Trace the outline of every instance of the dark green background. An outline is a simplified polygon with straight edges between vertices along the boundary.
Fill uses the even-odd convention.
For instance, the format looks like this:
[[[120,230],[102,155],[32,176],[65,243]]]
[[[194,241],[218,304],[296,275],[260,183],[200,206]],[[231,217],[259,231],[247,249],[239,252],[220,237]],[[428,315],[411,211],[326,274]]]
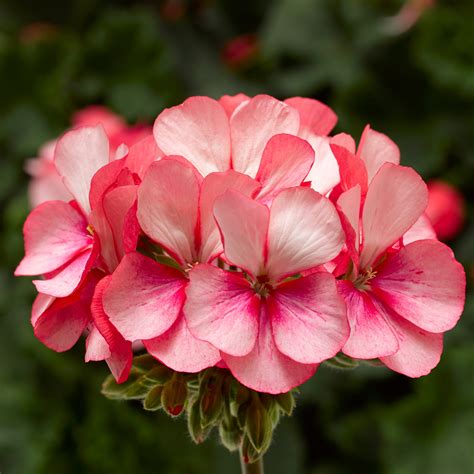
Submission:
[[[107,372],[104,364],[83,364],[83,342],[67,354],[55,354],[34,339],[28,317],[34,292],[28,279],[13,279],[12,272],[22,255],[21,227],[27,212],[26,183],[21,164],[45,141],[58,135],[68,126],[71,113],[88,104],[102,102],[131,121],[152,121],[162,108],[179,102],[190,95],[205,94],[216,97],[226,93],[268,93],[281,98],[294,95],[317,97],[331,105],[340,117],[338,128],[358,136],[366,122],[391,136],[401,147],[403,164],[414,166],[425,178],[442,177],[460,188],[468,203],[468,219],[463,233],[451,243],[468,274],[468,299],[464,316],[456,329],[446,335],[444,359],[429,377],[414,381],[381,368],[362,367],[349,373],[324,367],[302,388],[294,418],[282,421],[266,460],[269,474],[305,473],[472,474],[474,467],[474,304],[472,285],[474,254],[474,224],[471,213],[474,178],[474,4],[471,0],[439,1],[411,31],[395,37],[383,34],[382,19],[398,11],[401,1],[374,0],[184,1],[185,15],[177,21],[164,19],[162,2],[17,0],[0,2],[0,470],[3,474],[122,473],[238,473],[238,461],[212,440],[197,448],[191,443],[183,421],[143,412],[138,404],[112,402],[99,395],[100,385]],[[254,32],[258,35],[260,54],[244,68],[231,69],[222,62],[222,47],[232,36]],[[54,31],[41,39],[25,40],[24,27],[38,21],[54,25]]]

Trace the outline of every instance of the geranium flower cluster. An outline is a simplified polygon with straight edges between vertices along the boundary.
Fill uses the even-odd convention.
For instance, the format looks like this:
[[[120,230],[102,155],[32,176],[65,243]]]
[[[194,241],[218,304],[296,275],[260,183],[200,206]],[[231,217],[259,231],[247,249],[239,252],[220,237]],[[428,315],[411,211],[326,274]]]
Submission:
[[[392,370],[414,378],[427,374],[437,365],[442,352],[443,334],[457,323],[464,306],[465,274],[449,248],[438,240],[424,213],[428,197],[426,185],[413,169],[399,165],[399,148],[386,136],[366,126],[358,144],[348,134],[329,135],[338,120],[333,110],[316,100],[295,97],[282,102],[264,94],[250,98],[242,94],[220,98],[194,97],[177,106],[164,110],[155,121],[152,135],[111,155],[109,139],[102,126],[78,128],[65,134],[56,145],[53,164],[72,198],[69,202],[55,200],[42,203],[31,212],[24,225],[25,255],[15,274],[43,276],[33,282],[39,292],[31,311],[35,336],[54,351],[67,351],[86,333],[86,360],[106,360],[117,381],[127,380],[132,358],[132,342],[141,341],[148,353],[175,371],[195,373],[212,366],[227,368],[243,385],[260,392],[283,393],[311,378],[320,364],[341,352],[354,359],[378,359]]]

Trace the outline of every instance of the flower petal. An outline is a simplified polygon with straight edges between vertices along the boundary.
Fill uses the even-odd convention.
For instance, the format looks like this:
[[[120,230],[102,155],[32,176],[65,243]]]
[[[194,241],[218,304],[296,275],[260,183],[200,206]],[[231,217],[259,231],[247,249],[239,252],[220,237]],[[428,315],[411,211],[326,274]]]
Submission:
[[[460,317],[463,310],[465,298],[465,275],[462,265],[456,261],[452,252],[446,245],[434,240],[421,240],[409,244],[387,258],[377,270],[378,274],[372,283],[373,288],[384,302],[401,316],[422,329],[433,333],[444,332],[454,327]]]
[[[242,194],[232,190],[229,190],[215,200],[214,214],[222,236],[225,254],[228,261],[237,266],[256,276],[263,270],[265,246],[269,219],[269,211],[267,207],[253,200]]]
[[[437,236],[432,224],[426,214],[422,214],[415,223],[403,236],[403,244],[407,245],[412,242],[420,240],[424,240],[428,239],[437,240]]]
[[[262,183],[262,188],[258,196],[259,199],[272,197],[281,190],[289,187],[298,186],[303,182],[312,166],[314,161],[314,151],[308,142],[295,136],[286,134],[280,134],[272,137],[267,143],[263,151],[262,159],[255,179]]]
[[[202,264],[193,268],[189,273],[190,283],[186,290],[187,299],[184,307],[184,311],[188,326],[195,337],[209,342],[221,351],[237,356],[248,354],[254,346],[257,337],[260,300],[241,273],[225,271],[207,264]]]
[[[230,189],[237,191],[249,197],[253,195],[260,186],[259,183],[248,176],[233,170],[229,170],[222,173],[210,173],[202,182],[199,205],[200,213],[201,241],[201,245],[199,261],[204,263],[212,260],[223,251],[219,232],[214,215],[214,207],[215,199]]]
[[[250,97],[242,93],[240,93],[233,96],[227,95],[223,95],[218,101],[225,111],[228,117],[230,118],[235,110],[244,102],[250,100]]]
[[[151,135],[131,146],[125,161],[125,166],[133,173],[139,176],[139,178],[143,180],[145,174],[150,164],[159,159],[163,156],[163,152],[159,149],[153,136]]]
[[[387,136],[372,129],[367,125],[362,134],[357,152],[357,156],[361,158],[365,163],[367,169],[369,182],[370,182],[384,163],[389,162],[398,165],[400,162],[400,151],[397,145]]]
[[[279,193],[272,203],[268,234],[268,248],[267,269],[269,277],[274,281],[320,265],[329,261],[335,257],[341,249],[344,241],[344,236],[337,212],[333,204],[326,198],[309,188],[301,187],[284,190]]]
[[[318,364],[300,364],[281,353],[276,346],[273,338],[270,319],[267,314],[265,305],[262,305],[259,321],[259,329],[258,338],[254,348],[249,354],[242,357],[235,357],[222,352],[222,357],[236,379],[247,387],[260,392],[275,394],[287,392],[293,388],[299,386],[313,375],[317,368]]]
[[[208,97],[191,97],[180,105],[166,109],[156,118],[153,131],[154,136],[159,148],[167,155],[181,155],[190,161],[203,176],[216,171],[224,171],[230,168],[230,145],[229,124],[227,116],[222,106],[216,101]]]
[[[346,317],[346,310],[344,302],[337,291],[334,277],[328,273],[319,272],[308,276],[281,284],[267,299],[268,311],[271,321],[274,339],[277,347],[283,354],[300,363],[319,363],[336,355],[341,349],[349,334],[349,328]]]
[[[236,170],[254,178],[258,170],[263,151],[268,141],[272,136],[282,133],[297,135],[300,120],[298,112],[293,108],[267,95],[258,95],[242,105],[235,111],[230,120],[232,151],[232,167]]]
[[[427,205],[428,195],[426,186],[421,178],[413,169],[385,163],[373,179],[368,190],[362,216],[363,240],[363,246],[361,256],[361,267],[365,269],[371,266],[379,255],[398,240],[417,220],[423,212]]]
[[[166,159],[154,163],[150,166],[138,191],[138,209],[137,214],[138,220],[144,232],[153,240],[163,246],[166,250],[183,264],[187,262],[191,263],[195,261],[197,252],[195,242],[198,214],[199,184],[192,166],[175,160]]]
[[[303,138],[305,138],[311,133],[324,136],[329,134],[336,124],[338,119],[334,111],[326,105],[319,101],[314,99],[298,97],[293,97],[285,100],[284,102],[297,110],[300,116],[300,125],[298,135]]]
[[[341,280],[337,282],[339,291],[346,301],[347,309],[347,316],[350,326],[350,336],[343,348],[343,352],[347,355],[359,359],[371,359],[392,354],[398,350],[399,346],[396,335],[387,321],[385,313],[380,305],[376,305],[373,299],[369,293],[357,290],[352,283],[348,281]]]
[[[102,125],[80,128],[66,133],[57,143],[55,151],[55,165],[59,173],[62,177],[65,185],[74,197],[86,215],[90,212],[89,192],[91,187],[91,180],[95,173],[103,166],[109,162],[109,143],[108,138]]]
[[[219,351],[210,344],[194,337],[191,333],[186,324],[184,317],[180,315],[171,328],[159,337],[152,339],[143,341],[148,352],[173,370],[181,372],[195,373],[207,368],[215,365],[221,358]]]
[[[79,254],[93,242],[87,231],[87,223],[82,214],[69,204],[61,201],[51,201],[42,204],[32,211],[24,224],[25,256],[15,271],[15,275],[38,275],[51,272],[61,267]]]
[[[131,341],[154,338],[162,334],[171,327],[181,311],[184,300],[184,288],[186,284],[186,279],[178,270],[162,265],[138,253],[130,253],[125,256],[113,274],[109,286],[105,289],[103,301],[104,309],[110,320],[126,340]]]

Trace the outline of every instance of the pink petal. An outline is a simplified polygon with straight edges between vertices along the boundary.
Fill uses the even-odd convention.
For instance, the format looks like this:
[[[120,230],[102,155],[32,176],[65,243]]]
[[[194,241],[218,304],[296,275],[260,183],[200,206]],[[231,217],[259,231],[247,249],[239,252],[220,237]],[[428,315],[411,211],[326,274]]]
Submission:
[[[256,391],[275,394],[287,392],[293,388],[299,386],[313,375],[317,368],[318,364],[300,364],[281,353],[276,346],[273,338],[270,319],[266,312],[266,306],[262,304],[260,317],[258,338],[254,348],[249,354],[242,357],[235,357],[222,353],[222,357],[234,376],[244,385]]]
[[[462,265],[456,261],[452,252],[448,247],[438,241],[430,240],[423,240],[411,243],[396,253],[389,256],[377,270],[377,277],[373,280],[372,285],[384,302],[401,316],[417,326],[427,331],[435,333],[447,331],[455,326],[463,310],[465,297],[465,275]]]
[[[330,146],[339,167],[341,190],[346,191],[358,185],[360,186],[362,195],[365,196],[367,191],[368,183],[367,171],[364,162],[344,147],[339,146],[335,144],[331,144]]]
[[[345,133],[340,133],[330,138],[330,143],[336,145],[338,145],[347,149],[350,153],[355,154],[356,152],[356,146],[354,138],[350,135]]]
[[[300,363],[319,363],[336,355],[341,349],[349,334],[349,328],[346,317],[346,308],[343,300],[338,294],[334,277],[328,273],[319,272],[308,276],[281,284],[267,299],[268,313],[270,317],[275,342],[277,347],[283,354]]]
[[[285,100],[284,102],[297,110],[300,116],[300,126],[298,135],[305,139],[310,133],[324,136],[329,134],[336,124],[338,119],[334,111],[320,101],[314,99],[298,97],[294,97]]]
[[[265,248],[269,218],[269,211],[267,207],[253,200],[242,194],[232,190],[229,190],[215,200],[214,214],[222,236],[225,254],[228,261],[257,277],[263,269]]]
[[[227,116],[222,106],[216,101],[208,97],[191,97],[180,105],[164,110],[157,118],[154,125],[153,133],[159,148],[167,155],[181,155],[190,161],[204,176],[214,171],[224,171],[230,168],[230,145],[229,124]]]
[[[370,267],[379,255],[398,240],[417,220],[426,208],[428,195],[426,186],[421,178],[413,169],[386,163],[380,169],[370,184],[365,203],[362,216],[364,243],[361,255],[361,265],[364,269]]]
[[[192,269],[189,274],[190,282],[186,290],[187,299],[185,304],[184,311],[189,328],[195,337],[207,341],[220,350],[232,355],[239,356],[247,354],[252,350],[257,337],[260,300],[241,273],[230,272],[205,264],[200,264]]]
[[[361,158],[365,163],[367,169],[369,182],[370,182],[382,165],[387,162],[398,165],[400,162],[400,151],[397,145],[388,137],[381,133],[371,129],[368,124],[365,128],[361,137],[357,153],[357,156]]]
[[[110,320],[126,340],[131,341],[142,339],[150,339],[160,335],[170,328],[180,313],[184,300],[184,288],[187,282],[182,273],[174,269],[160,264],[138,253],[130,253],[125,256],[113,274],[109,286],[105,289],[103,301],[104,309]]]
[[[309,135],[308,140],[315,152],[315,158],[314,163],[307,177],[307,181],[311,181],[311,187],[316,191],[324,195],[325,195],[335,187],[340,181],[339,165],[330,147],[330,140],[328,137],[324,137],[313,135]]]
[[[64,183],[76,200],[86,215],[90,212],[89,193],[92,178],[98,170],[109,162],[109,144],[107,136],[102,126],[100,125],[94,127],[86,127],[71,131],[65,134],[57,143],[55,153],[55,165],[60,175],[63,177]]]
[[[102,343],[97,335],[93,338],[102,344],[102,353],[96,353],[96,360],[106,360],[107,363],[114,377],[118,383],[124,382],[128,377],[132,362],[133,355],[131,343],[123,338],[123,337],[112,324],[103,307],[103,299],[105,290],[109,286],[112,276],[105,276],[96,286],[91,305],[91,313],[94,325],[93,330],[97,329],[103,339]],[[108,356],[103,346],[104,341],[108,350]]]
[[[388,368],[410,377],[419,377],[428,374],[439,362],[443,348],[443,334],[432,334],[423,330],[400,318],[392,318],[391,322],[397,333],[400,348],[394,355],[379,358]]]
[[[299,127],[299,114],[295,109],[267,95],[258,95],[239,107],[232,116],[230,121],[232,150],[232,165],[235,170],[247,174],[252,177],[256,175],[264,149],[268,141],[272,136],[282,133],[286,133],[296,135]]]
[[[163,154],[156,144],[154,137],[150,135],[130,147],[130,149],[126,158],[125,165],[131,172],[137,174],[142,180],[146,172],[151,163],[158,160]]]
[[[348,356],[360,359],[371,359],[392,354],[398,350],[399,346],[396,335],[387,321],[385,312],[381,306],[377,304],[369,293],[357,290],[351,282],[342,280],[338,281],[338,289],[341,295],[345,299],[347,307],[347,316],[350,326],[350,336],[343,348],[343,352]]]
[[[56,298],[52,296],[38,293],[34,301],[32,306],[31,319],[31,324],[35,327],[36,322],[41,315],[52,305]]]
[[[54,272],[52,276],[42,280],[34,280],[33,282],[38,292],[60,298],[70,296],[84,280],[94,264],[98,256],[99,248],[97,242],[93,247],[86,250],[80,254],[62,268]]]
[[[28,188],[28,194],[31,208],[34,208],[47,201],[58,200],[68,202],[73,198],[69,191],[65,187],[61,178],[55,170],[50,174],[31,178]]]
[[[99,331],[95,326],[92,326],[88,335],[86,339],[86,345],[85,362],[96,361],[101,361],[106,359],[110,357],[111,355],[108,344],[107,343]]]
[[[161,160],[151,165],[138,191],[138,210],[137,214],[138,220],[144,232],[153,240],[161,245],[171,254],[182,263],[196,261],[197,255],[195,241],[198,218],[199,183],[191,166],[174,160]]]
[[[181,314],[171,328],[162,335],[153,339],[143,341],[147,350],[150,354],[158,359],[171,369],[181,372],[196,373],[206,368],[214,366],[221,358],[219,351],[210,344],[201,340],[197,339],[192,335],[187,326],[184,318]]]
[[[51,201],[40,205],[30,213],[24,225],[25,256],[15,271],[15,275],[36,275],[48,273],[61,267],[80,253],[92,243],[92,239],[87,230],[87,223],[83,216],[73,206],[61,201]]]
[[[232,189],[250,197],[260,187],[259,183],[246,175],[231,170],[221,173],[211,173],[204,179],[202,184],[199,204],[200,214],[201,240],[201,245],[199,262],[207,262],[212,260],[223,251],[219,231],[213,214],[215,199],[229,189]]]
[[[430,239],[437,240],[436,233],[429,219],[426,214],[422,214],[415,223],[403,236],[403,244],[407,245],[412,242],[420,240]]]
[[[285,190],[279,193],[272,203],[268,234],[268,248],[267,269],[269,277],[275,281],[325,263],[334,258],[340,251],[344,242],[344,236],[337,212],[333,204],[326,198],[309,188],[300,187]]]
[[[227,95],[222,96],[218,101],[225,111],[228,117],[230,118],[235,110],[239,107],[238,106],[247,101],[250,100],[250,97],[242,93],[240,93],[233,96]]]
[[[303,182],[312,166],[314,161],[314,152],[309,143],[295,136],[286,134],[280,134],[272,137],[267,143],[263,151],[262,159],[255,179],[262,183],[262,188],[259,194],[259,199],[273,197],[279,191],[289,187],[298,186]]]
[[[337,206],[345,216],[349,225],[350,225],[354,232],[354,237],[353,244],[354,250],[358,252],[359,248],[360,220],[361,193],[361,189],[359,185],[356,186],[347,191],[343,192],[339,197],[337,201]],[[347,231],[346,236],[347,238]]]

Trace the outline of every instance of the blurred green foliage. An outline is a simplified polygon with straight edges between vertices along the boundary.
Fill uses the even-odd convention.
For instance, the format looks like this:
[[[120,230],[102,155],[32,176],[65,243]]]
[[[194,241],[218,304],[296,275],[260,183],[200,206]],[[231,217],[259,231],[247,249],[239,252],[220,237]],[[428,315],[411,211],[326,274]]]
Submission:
[[[414,381],[379,368],[365,366],[353,371],[337,371],[324,367],[302,388],[294,418],[283,420],[266,460],[268,473],[342,474],[362,472],[396,474],[466,474],[474,470],[474,302],[472,284],[474,269],[474,223],[472,217],[474,170],[474,3],[470,0],[439,1],[427,11],[413,28],[396,36],[383,27],[402,4],[397,0],[294,0],[235,2],[231,0],[113,1],[86,0],[56,1],[1,0],[0,5],[0,380],[0,471],[8,474],[133,473],[199,474],[216,472],[238,473],[238,461],[214,441],[195,447],[187,437],[184,422],[144,412],[138,403],[113,403],[100,395],[100,385],[107,372],[105,365],[83,364],[83,346],[63,355],[51,352],[34,339],[28,320],[34,292],[30,282],[12,278],[12,271],[22,255],[21,225],[27,213],[26,176],[21,168],[26,157],[34,156],[41,144],[65,131],[72,112],[88,104],[102,102],[131,121],[152,121],[161,109],[194,94],[267,93],[280,97],[299,95],[316,97],[333,106],[340,118],[338,129],[359,135],[366,122],[391,136],[401,146],[403,163],[415,167],[425,178],[442,177],[457,186],[467,198],[468,218],[464,232],[451,244],[468,271],[468,299],[463,319],[456,329],[446,335],[443,360],[430,376]],[[237,68],[226,65],[222,51],[227,40],[244,33],[257,33],[259,52],[249,64]]]

